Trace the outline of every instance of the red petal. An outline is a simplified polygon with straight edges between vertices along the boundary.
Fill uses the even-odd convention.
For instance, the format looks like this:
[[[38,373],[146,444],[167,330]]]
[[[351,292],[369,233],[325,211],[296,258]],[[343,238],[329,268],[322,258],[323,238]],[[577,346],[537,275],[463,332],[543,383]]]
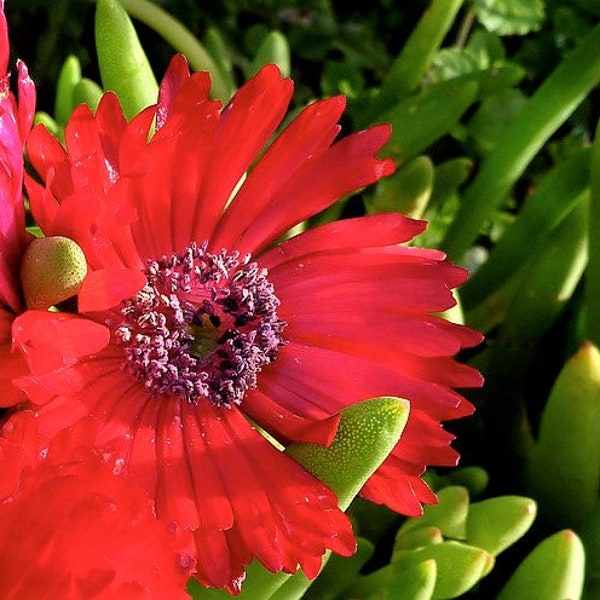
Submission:
[[[240,252],[256,254],[271,244],[293,226],[323,210],[344,195],[372,183],[394,171],[394,163],[389,159],[379,160],[374,156],[386,143],[390,133],[389,126],[379,126],[349,136],[336,143],[327,151],[304,163],[277,191],[268,209],[257,215],[240,239],[236,247]]]
[[[424,230],[426,225],[424,221],[413,220],[399,213],[382,214],[335,221],[306,231],[287,240],[261,255],[260,264],[269,270],[285,262],[323,251],[329,253],[333,253],[337,250],[346,249],[354,249],[358,250],[370,247],[381,247],[398,244],[409,241]]]
[[[233,190],[284,117],[293,91],[293,83],[288,79],[282,79],[278,68],[273,65],[267,65],[254,77],[245,83],[236,93],[222,112],[218,129],[215,134],[211,159],[207,169],[200,196],[197,200],[195,213],[189,221],[190,240],[203,241],[210,238],[225,205]]]
[[[110,336],[108,329],[102,325],[67,313],[55,313],[43,311],[27,311],[16,319],[13,325],[13,337],[15,345],[23,352],[30,367],[34,373],[43,373],[74,364],[77,359],[98,353],[108,344]]]
[[[125,269],[103,269],[88,273],[79,292],[78,299],[79,310],[83,313],[105,311],[117,305],[122,301],[134,296],[142,289],[146,282],[145,276],[139,270]]]
[[[345,99],[340,96],[316,102],[303,110],[272,143],[249,174],[241,188],[235,195],[219,223],[211,244],[217,251],[222,247],[236,247],[238,239],[254,220],[256,216],[268,208],[280,187],[308,161],[327,150],[340,129],[337,123],[345,106]]]

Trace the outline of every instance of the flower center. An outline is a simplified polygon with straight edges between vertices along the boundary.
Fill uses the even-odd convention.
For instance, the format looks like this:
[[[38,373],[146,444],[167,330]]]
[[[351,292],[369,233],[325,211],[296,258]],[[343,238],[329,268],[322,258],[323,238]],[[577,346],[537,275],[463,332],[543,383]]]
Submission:
[[[240,404],[247,390],[256,387],[257,375],[263,367],[275,359],[278,349],[283,343],[281,336],[285,323],[278,318],[276,312],[279,302],[267,277],[267,271],[248,261],[250,256],[240,259],[238,252],[213,254],[206,251],[206,244],[199,246],[193,243],[183,253],[148,262],[145,272],[147,284],[136,296],[122,303],[120,308],[121,318],[114,330],[117,343],[123,347],[126,357],[125,370],[143,382],[153,395],[174,394],[193,404],[204,398],[218,405]]]

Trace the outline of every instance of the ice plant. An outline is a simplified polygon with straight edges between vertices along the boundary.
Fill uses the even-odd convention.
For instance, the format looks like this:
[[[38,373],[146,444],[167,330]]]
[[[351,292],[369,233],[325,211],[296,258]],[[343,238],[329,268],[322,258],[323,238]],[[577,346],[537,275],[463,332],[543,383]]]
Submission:
[[[288,107],[294,86],[270,65],[240,88],[225,108],[209,99],[210,80],[204,72],[190,75],[184,57],[175,56],[161,85],[158,103],[126,122],[115,94],[105,94],[94,116],[86,107],[77,108],[65,130],[66,150],[41,127],[33,129],[26,149],[43,183],[26,181],[33,214],[45,235],[72,238],[85,253],[89,271],[79,294],[77,313],[29,311],[15,321],[12,333],[32,372],[19,380],[45,436],[52,436],[91,414],[102,423],[95,443],[117,456],[130,482],[143,486],[155,498],[157,515],[195,532],[198,579],[205,585],[239,590],[246,565],[255,557],[272,571],[294,572],[299,565],[310,578],[317,574],[326,548],[347,555],[355,549],[351,529],[332,492],[277,448],[292,441],[331,442],[341,408],[368,398],[390,394],[411,400],[410,419],[399,445],[361,491],[364,496],[411,516],[436,497],[419,477],[427,465],[454,465],[458,459],[440,422],[469,414],[473,408],[454,388],[480,385],[480,374],[452,358],[460,349],[479,343],[479,334],[433,315],[455,304],[451,290],[465,281],[465,272],[447,262],[441,252],[403,246],[426,225],[396,214],[341,220],[281,241],[288,230],[344,196],[393,172],[393,163],[376,157],[390,135],[383,125],[336,140],[345,99],[338,96],[309,105],[269,144]]]
[[[22,393],[12,385],[11,378],[24,367],[22,359],[18,354],[11,353],[11,327],[14,316],[23,310],[19,278],[20,259],[28,241],[25,226],[25,212],[22,193],[23,175],[23,150],[24,140],[32,125],[35,106],[35,88],[24,63],[17,60],[18,102],[10,89],[10,75],[8,71],[9,56],[10,52],[6,19],[4,12],[4,1],[0,0],[0,362],[3,367],[0,377],[0,406],[10,406],[24,399]]]
[[[29,412],[22,412],[10,421],[0,441],[0,468],[3,474],[0,487],[0,587],[6,600],[25,598],[54,598],[64,600],[78,600],[85,598],[132,600],[149,599],[182,600],[190,597],[183,591],[194,566],[193,543],[190,533],[169,527],[155,518],[151,500],[143,489],[126,485],[124,475],[114,474],[114,463],[88,443],[93,437],[93,420],[82,420],[74,430],[66,430],[52,440],[51,445],[40,454],[34,447],[36,421]]]

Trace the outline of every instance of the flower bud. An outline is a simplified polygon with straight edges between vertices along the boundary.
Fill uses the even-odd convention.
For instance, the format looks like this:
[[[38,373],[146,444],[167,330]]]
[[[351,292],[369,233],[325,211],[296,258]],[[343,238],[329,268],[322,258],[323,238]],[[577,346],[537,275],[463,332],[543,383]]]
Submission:
[[[24,297],[28,309],[44,310],[73,296],[78,292],[87,273],[86,257],[80,247],[71,239],[60,236],[55,237],[37,238],[31,242],[24,254],[21,265],[21,279]]]

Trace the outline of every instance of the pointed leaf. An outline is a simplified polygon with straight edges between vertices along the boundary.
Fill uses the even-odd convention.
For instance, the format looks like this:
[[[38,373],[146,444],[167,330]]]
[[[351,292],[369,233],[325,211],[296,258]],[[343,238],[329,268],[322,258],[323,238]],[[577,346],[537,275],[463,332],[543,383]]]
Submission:
[[[424,91],[401,102],[381,116],[382,121],[389,122],[392,126],[392,135],[385,149],[385,153],[399,163],[416,156],[434,142],[449,132],[476,99],[478,84],[474,81],[451,80],[428,87]]]
[[[420,528],[428,526],[436,527],[440,529],[444,537],[456,539],[466,539],[466,522],[469,505],[469,495],[466,488],[459,486],[448,486],[438,491],[438,504],[425,506],[422,517],[408,519],[398,531],[396,539],[400,540],[405,533]]]
[[[545,516],[561,526],[576,527],[587,519],[598,502],[598,491],[600,487],[600,437],[597,432],[600,421],[600,352],[592,343],[584,342],[577,353],[566,362],[553,387],[542,415],[539,437],[531,457],[528,473],[529,488],[533,496],[538,499],[540,510]],[[576,502],[573,497],[567,490],[576,490]]]
[[[95,23],[95,32],[97,53],[102,82],[105,90],[113,90],[118,94],[125,116],[130,119],[146,107],[157,102],[158,86],[154,74],[131,21],[125,10],[117,0],[98,0],[96,8]]]
[[[455,18],[464,0],[433,0],[410,35],[401,52],[391,65],[378,95],[368,108],[367,119],[370,121],[377,117],[379,113],[389,108],[415,90],[421,81],[434,56],[454,22]]]
[[[539,543],[525,558],[499,593],[497,600],[529,600],[533,597],[546,600],[562,600],[569,599],[576,600],[580,598],[583,589],[585,556],[582,544],[578,536],[571,530],[562,530]]]
[[[459,214],[448,231],[443,246],[450,257],[459,262],[478,236],[482,226],[504,200],[514,184],[547,140],[568,117],[597,84],[600,78],[600,55],[597,51],[600,40],[600,23],[586,35],[529,99],[519,114],[503,133],[494,150],[485,160],[473,181],[464,193]]]
[[[247,73],[247,77],[252,77],[259,71],[261,67],[267,64],[276,64],[279,68],[283,76],[289,76],[291,68],[290,49],[287,39],[280,31],[271,31],[266,36],[260,45],[251,63]]]
[[[434,169],[432,161],[427,156],[419,156],[400,166],[395,173],[379,182],[373,195],[366,201],[367,213],[376,214],[384,212],[401,212],[410,217],[418,219],[422,217],[432,192],[434,176]]]
[[[121,0],[121,4],[133,18],[137,19],[155,31],[178,52],[186,56],[192,70],[204,70],[210,73],[212,85],[211,96],[224,101],[229,99],[234,90],[228,82],[226,74],[223,74],[219,64],[218,66],[209,53],[200,42],[184,25],[156,3],[149,0]]]
[[[399,570],[394,569],[392,575],[389,585],[387,589],[389,593],[387,597],[390,600],[429,600],[433,598],[436,584],[437,574],[437,564],[435,560],[431,559]],[[374,596],[373,600],[378,597]]]
[[[57,89],[54,108],[54,116],[56,120],[60,125],[64,126],[68,120],[74,107],[73,98],[73,90],[81,78],[81,67],[78,57],[71,55],[66,58],[61,69],[57,82]]]
[[[470,504],[467,520],[467,544],[482,548],[494,556],[503,551],[524,535],[532,525],[536,515],[536,503],[532,499],[519,496],[500,496]]]
[[[484,550],[457,541],[449,541],[439,544],[435,544],[411,551],[395,554],[393,568],[397,571],[403,570],[427,560],[434,559],[437,566],[437,575],[435,587],[432,598],[436,600],[443,600],[457,597],[469,590],[484,576],[490,571],[494,563],[494,557]]]
[[[76,85],[73,91],[73,102],[74,106],[81,104],[86,104],[94,113],[102,95],[102,90],[96,82],[88,78],[83,77]]]
[[[410,550],[417,549],[424,546],[432,544],[442,543],[444,539],[442,532],[438,527],[432,526],[423,526],[404,531],[396,537],[394,548],[394,552],[399,551]]]
[[[326,448],[315,444],[301,443],[292,443],[286,452],[333,489],[338,497],[340,507],[345,510],[370,476],[385,459],[398,442],[408,419],[409,404],[406,400],[390,397],[382,397],[353,405],[343,410],[337,434],[332,444]]]

